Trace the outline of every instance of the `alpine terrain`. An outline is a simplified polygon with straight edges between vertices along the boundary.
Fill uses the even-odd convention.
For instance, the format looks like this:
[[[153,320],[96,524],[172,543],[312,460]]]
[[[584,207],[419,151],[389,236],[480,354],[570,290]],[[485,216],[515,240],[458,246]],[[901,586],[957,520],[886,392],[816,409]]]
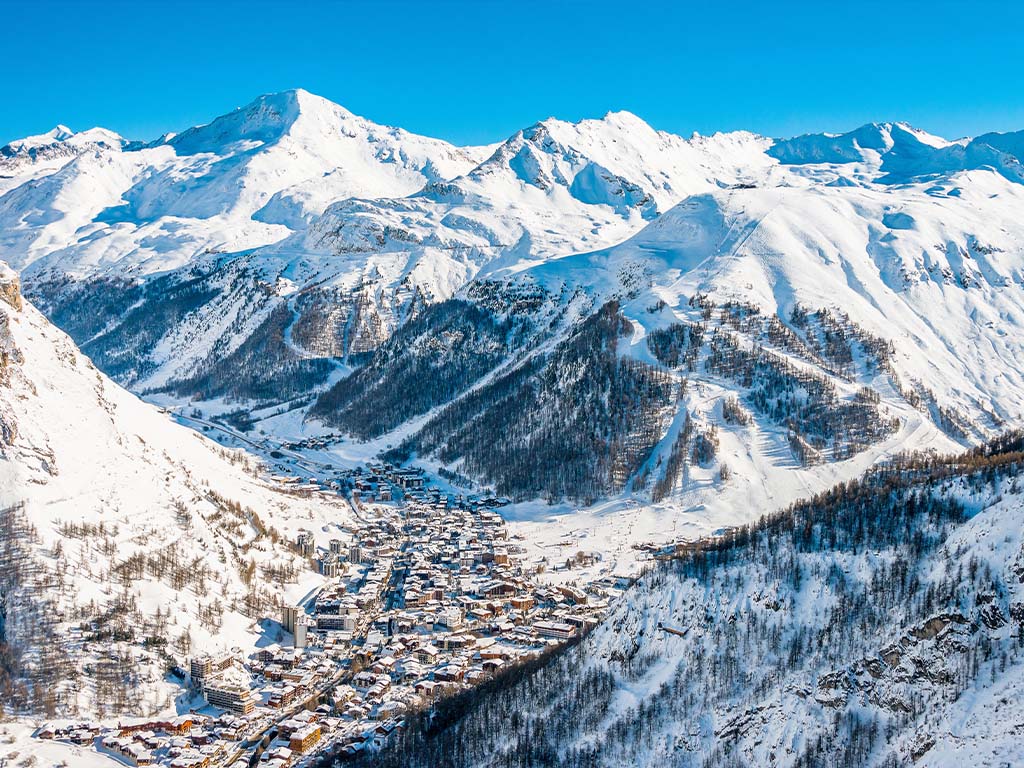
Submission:
[[[900,122],[873,122],[851,131],[775,138],[742,131],[683,137],[655,129],[628,111],[572,122],[548,117],[488,146],[460,146],[374,123],[303,89],[265,95],[206,124],[143,141],[98,128],[76,132],[64,126],[0,146],[0,653],[0,765],[331,766],[931,766],[1024,764],[1024,490],[1024,130],[947,140]]]

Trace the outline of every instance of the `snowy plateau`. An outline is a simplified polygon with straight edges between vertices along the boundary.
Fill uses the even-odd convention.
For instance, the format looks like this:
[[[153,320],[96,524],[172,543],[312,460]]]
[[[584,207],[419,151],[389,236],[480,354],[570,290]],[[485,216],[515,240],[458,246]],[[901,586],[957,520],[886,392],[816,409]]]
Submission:
[[[1024,237],[1024,131],[946,140],[902,123],[872,123],[848,132],[773,138],[742,132],[676,137],[624,111],[574,123],[548,118],[490,146],[461,147],[375,123],[301,89],[263,96],[208,123],[147,142],[65,126],[0,147],[0,548],[0,765],[334,766],[1024,766]]]

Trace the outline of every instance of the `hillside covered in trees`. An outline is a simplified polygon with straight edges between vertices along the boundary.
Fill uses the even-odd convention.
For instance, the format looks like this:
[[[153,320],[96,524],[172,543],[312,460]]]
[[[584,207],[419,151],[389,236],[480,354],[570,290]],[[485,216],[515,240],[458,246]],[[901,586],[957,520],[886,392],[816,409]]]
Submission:
[[[886,766],[1014,765],[1024,759],[1024,533],[1024,434],[1012,433],[968,453],[954,456],[904,455],[856,480],[745,526],[679,550],[645,572],[599,629],[546,663],[513,670],[487,686],[424,712],[391,748],[371,761],[386,768],[523,766]]]
[[[609,302],[584,321],[546,356],[537,355],[489,381],[443,409],[392,454],[397,459],[414,452],[437,455],[444,462],[460,461],[464,470],[494,485],[498,492],[521,498],[541,496],[554,500],[566,497],[589,501],[621,490],[661,438],[676,391],[671,376],[664,370],[618,353],[619,341],[633,329],[615,302]]]
[[[263,635],[262,619],[275,613],[290,590],[304,591],[320,578],[293,544],[299,529],[324,531],[328,522],[344,520],[349,506],[341,499],[314,498],[309,492],[285,492],[263,479],[264,469],[252,456],[224,448],[178,424],[107,379],[71,341],[19,295],[16,279],[0,268],[0,572],[0,716],[136,717],[173,708],[183,685],[182,660],[227,646],[253,643]]]

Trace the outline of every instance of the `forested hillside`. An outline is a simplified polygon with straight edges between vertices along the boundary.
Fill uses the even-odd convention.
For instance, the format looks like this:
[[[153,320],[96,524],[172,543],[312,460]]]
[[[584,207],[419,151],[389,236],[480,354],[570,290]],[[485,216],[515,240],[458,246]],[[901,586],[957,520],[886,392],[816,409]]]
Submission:
[[[459,462],[463,470],[495,486],[498,492],[521,498],[541,496],[554,500],[569,498],[589,501],[620,490],[658,443],[670,417],[676,384],[665,370],[619,354],[619,341],[632,330],[616,302],[609,302],[577,327],[546,356],[539,353],[444,408],[392,454],[397,459],[415,452],[437,455],[443,462]]]
[[[515,348],[517,340],[528,331],[529,325],[511,318],[499,318],[474,303],[454,299],[427,307],[421,315],[404,326],[363,366],[319,397],[309,414],[331,426],[340,427],[362,439],[376,437],[437,406],[451,401],[486,373],[495,367]]]
[[[808,766],[1014,765],[1024,758],[1020,733],[1024,726],[1024,487],[1024,435],[1015,432],[969,453],[950,457],[904,455],[856,480],[747,525],[681,550],[646,571],[599,629],[545,665],[517,670],[491,684],[484,695],[471,693],[429,711],[372,764],[390,768],[420,766]]]
[[[16,276],[0,262],[0,537],[0,715],[141,716],[173,708],[185,680],[179,668],[190,655],[258,641],[265,631],[260,620],[274,614],[289,590],[304,591],[322,579],[292,544],[299,529],[323,531],[328,522],[345,520],[349,508],[343,499],[280,490],[260,477],[265,473],[255,457],[221,447],[172,420],[107,379],[75,345],[20,296]]]

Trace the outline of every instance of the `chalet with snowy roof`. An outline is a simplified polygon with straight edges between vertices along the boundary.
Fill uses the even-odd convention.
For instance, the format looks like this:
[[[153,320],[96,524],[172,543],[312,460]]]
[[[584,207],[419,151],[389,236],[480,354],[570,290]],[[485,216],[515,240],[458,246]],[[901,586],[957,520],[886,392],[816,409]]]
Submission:
[[[437,660],[440,655],[440,650],[432,644],[429,643],[422,646],[415,651],[415,656],[418,661],[423,664],[432,664]]]
[[[507,581],[493,580],[484,583],[479,587],[478,594],[484,597],[490,598],[499,597],[505,597],[513,595],[516,591],[515,585]]]
[[[440,683],[457,683],[462,681],[466,671],[461,667],[455,664],[449,664],[435,670],[433,676],[434,680]]]

